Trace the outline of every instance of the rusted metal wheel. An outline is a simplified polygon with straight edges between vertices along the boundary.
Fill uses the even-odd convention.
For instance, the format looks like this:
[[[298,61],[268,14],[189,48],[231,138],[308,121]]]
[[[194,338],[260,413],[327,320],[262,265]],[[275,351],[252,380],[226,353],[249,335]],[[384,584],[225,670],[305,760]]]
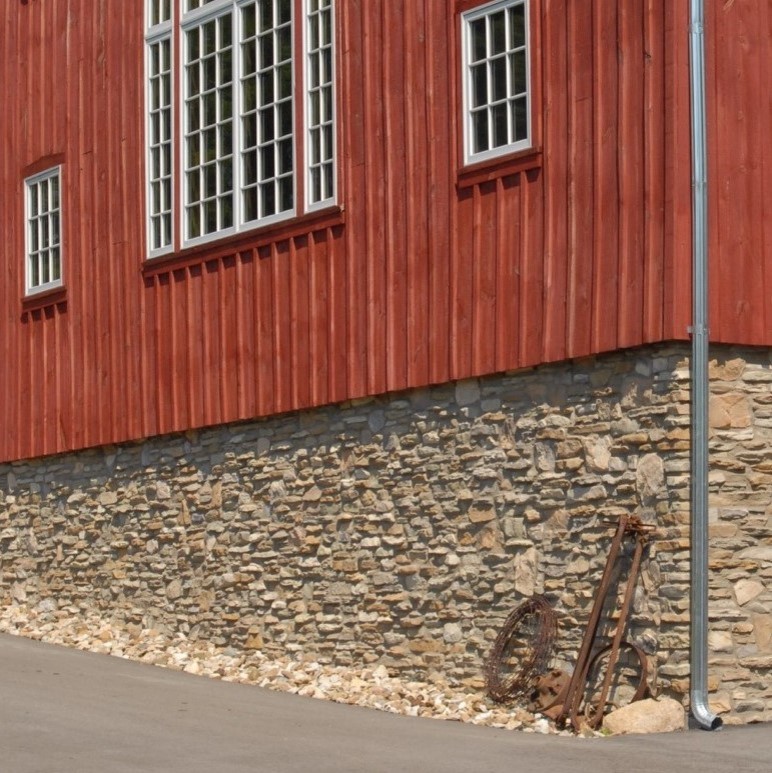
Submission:
[[[485,669],[488,695],[497,702],[509,702],[525,696],[532,691],[539,676],[547,670],[552,654],[552,648],[557,632],[557,615],[544,596],[536,595],[519,606],[509,615],[497,637],[487,660]]]
[[[624,640],[620,643],[618,655],[626,655],[627,659],[617,656],[613,658],[614,676],[610,681],[611,691],[602,706],[598,704],[594,689],[601,680],[601,676],[609,666],[603,662],[609,658],[612,652],[613,645],[609,644],[597,652],[590,661],[588,672],[588,683],[584,711],[585,718],[590,727],[596,728],[600,726],[604,716],[608,711],[648,697],[649,691],[647,677],[648,664],[646,655],[641,648],[629,641]]]

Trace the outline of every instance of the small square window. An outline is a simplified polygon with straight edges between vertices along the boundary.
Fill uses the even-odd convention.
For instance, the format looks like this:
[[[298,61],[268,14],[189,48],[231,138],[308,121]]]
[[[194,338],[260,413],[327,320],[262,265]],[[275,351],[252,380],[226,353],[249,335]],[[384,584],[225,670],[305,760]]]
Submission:
[[[530,89],[528,0],[496,0],[462,14],[464,127],[464,146],[465,164],[473,163],[531,147]]]
[[[56,167],[25,180],[26,258],[26,294],[32,294],[62,286],[62,228],[61,193],[61,167]]]

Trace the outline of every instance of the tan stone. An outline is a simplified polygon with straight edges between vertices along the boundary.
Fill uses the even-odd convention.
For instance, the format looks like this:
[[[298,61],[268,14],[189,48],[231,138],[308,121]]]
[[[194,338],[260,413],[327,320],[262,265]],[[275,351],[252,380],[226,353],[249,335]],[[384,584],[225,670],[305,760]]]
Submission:
[[[743,428],[750,427],[752,422],[752,412],[750,403],[747,397],[740,393],[734,392],[725,394],[712,396],[710,400],[710,426],[715,429],[736,428]]]
[[[611,457],[610,447],[611,443],[610,438],[604,437],[587,441],[586,451],[588,466],[591,470],[600,472],[608,470]]]
[[[516,557],[514,564],[514,582],[516,591],[525,596],[530,596],[534,594],[536,589],[537,554],[535,548],[530,548]]]
[[[685,712],[680,703],[672,699],[664,698],[658,700],[648,699],[632,703],[613,711],[604,718],[603,729],[612,734],[629,734],[669,732],[683,730],[685,726]]]
[[[496,518],[496,511],[493,502],[486,500],[478,500],[469,508],[469,519],[474,523],[481,523],[491,521]]]
[[[636,487],[640,501],[644,504],[647,504],[658,497],[664,490],[665,480],[664,464],[661,458],[655,454],[647,454],[640,459],[636,473]]]
[[[711,379],[726,381],[735,381],[741,377],[746,366],[745,360],[739,358],[735,358],[722,363],[715,360],[711,360],[709,366],[709,373]]]
[[[709,696],[709,701],[710,709],[717,714],[724,714],[730,712],[732,709],[733,705],[731,697],[728,692],[721,692]]]
[[[724,631],[714,631],[709,633],[708,638],[708,647],[710,651],[717,652],[727,652],[732,651],[734,646],[733,639],[730,632]]]
[[[485,550],[492,550],[502,548],[502,536],[500,530],[494,525],[489,525],[481,530],[478,541],[481,548]]]
[[[759,595],[764,591],[764,585],[759,582],[754,580],[743,579],[735,583],[734,590],[735,595],[738,605],[742,606]]]
[[[709,530],[710,538],[723,538],[730,539],[736,535],[738,531],[738,527],[734,524],[721,522],[710,523]]]
[[[754,627],[754,637],[756,644],[760,651],[765,652],[772,652],[772,615],[753,614],[752,618]]]

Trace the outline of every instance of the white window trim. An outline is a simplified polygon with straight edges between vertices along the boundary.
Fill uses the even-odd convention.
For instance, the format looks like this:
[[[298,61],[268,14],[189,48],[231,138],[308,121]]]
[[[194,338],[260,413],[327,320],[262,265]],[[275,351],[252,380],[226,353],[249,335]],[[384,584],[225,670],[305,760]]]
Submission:
[[[495,0],[472,9],[461,14],[461,36],[462,44],[461,61],[462,77],[463,143],[464,165],[469,165],[505,156],[520,151],[527,150],[533,147],[533,126],[532,103],[531,64],[533,39],[530,15],[530,0]],[[527,138],[476,153],[472,152],[472,120],[469,72],[470,28],[472,21],[517,4],[523,4],[525,14],[526,50],[526,110],[528,125]]]
[[[152,0],[146,0],[145,5],[145,26],[146,32],[144,50],[144,116],[145,136],[144,140],[145,156],[145,195],[146,199],[145,216],[145,242],[147,254],[150,259],[167,255],[173,252],[176,238],[175,228],[174,207],[175,188],[177,171],[177,161],[174,149],[175,142],[174,131],[176,123],[176,108],[174,96],[174,76],[175,44],[173,32],[174,7],[171,8],[171,18],[167,21],[151,27],[150,20]],[[170,59],[172,69],[170,114],[172,141],[171,164],[171,181],[172,215],[170,225],[170,244],[160,248],[152,248],[152,164],[151,160],[150,71],[150,49],[152,45],[160,42],[165,39],[169,39]]]
[[[337,54],[335,1],[330,3],[332,47],[331,77],[332,75],[331,106],[333,142],[332,155],[332,196],[312,203],[310,195],[312,170],[310,160],[310,126],[309,117],[311,110],[311,97],[309,63],[309,30],[310,0],[303,0],[303,49],[302,53],[304,73],[304,146],[305,150],[304,171],[304,204],[306,213],[325,209],[333,205],[337,201],[338,181],[338,167],[337,160],[338,156],[337,87]]]
[[[64,269],[63,206],[62,171],[62,166],[58,165],[24,179],[24,190],[25,246],[24,272],[25,276],[25,296],[29,297],[43,293],[63,286]],[[59,199],[58,203],[59,225],[59,239],[58,243],[59,255],[59,278],[45,283],[31,286],[31,241],[30,224],[31,208],[30,204],[31,188],[43,181],[54,178],[58,180]]]

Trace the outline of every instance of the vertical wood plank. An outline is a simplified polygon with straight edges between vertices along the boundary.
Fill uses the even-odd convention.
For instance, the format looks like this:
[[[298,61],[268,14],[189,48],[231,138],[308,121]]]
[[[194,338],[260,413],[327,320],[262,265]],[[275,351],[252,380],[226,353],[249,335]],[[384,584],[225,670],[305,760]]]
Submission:
[[[566,357],[567,302],[567,287],[568,201],[567,192],[569,183],[566,142],[566,127],[568,120],[566,84],[568,75],[566,18],[568,11],[565,0],[545,0],[543,20],[544,64],[544,76],[547,84],[565,84],[557,88],[544,87],[544,170],[548,196],[545,203],[545,278],[544,331],[542,357],[548,362]]]
[[[618,31],[618,4],[600,1],[594,4],[594,27],[595,51],[594,84],[595,138],[593,203],[594,259],[593,295],[591,312],[592,340],[594,351],[612,350],[617,344],[618,316],[617,304],[619,271],[619,188],[617,150],[619,140]]]
[[[645,58],[644,85],[645,110],[644,115],[645,160],[644,177],[644,305],[643,340],[648,342],[661,340],[664,328],[663,315],[663,303],[665,278],[664,265],[664,219],[665,119],[663,107],[665,103],[664,37],[664,0],[647,0],[644,23],[644,54]]]
[[[591,350],[591,327],[587,309],[591,308],[594,258],[593,227],[595,214],[592,209],[594,184],[594,149],[596,145],[593,129],[593,41],[595,3],[576,4],[572,3],[567,6],[568,44],[569,51],[568,86],[569,100],[568,119],[569,145],[568,210],[567,331],[567,349],[574,356],[587,355]]]
[[[623,347],[633,346],[641,341],[643,317],[643,222],[642,214],[643,188],[643,124],[642,120],[644,72],[642,34],[643,22],[640,4],[620,4],[619,22],[620,90],[620,129],[618,150],[620,215],[619,248],[619,284],[617,302],[619,309],[619,345]]]

